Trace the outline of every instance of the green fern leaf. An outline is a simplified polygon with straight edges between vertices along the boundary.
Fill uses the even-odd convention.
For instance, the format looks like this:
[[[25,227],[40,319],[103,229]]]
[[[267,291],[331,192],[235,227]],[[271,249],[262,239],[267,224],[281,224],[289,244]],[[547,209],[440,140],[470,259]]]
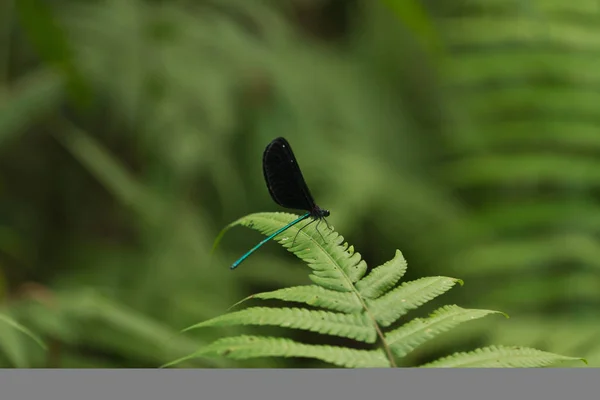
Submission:
[[[446,331],[447,331],[463,322],[480,318],[493,313],[498,313],[498,311],[470,309],[465,309],[455,305],[450,305],[439,308],[435,311],[427,318],[417,318],[409,322],[397,329],[388,333],[386,337],[393,352],[399,357],[403,357],[410,352],[423,343]]]
[[[585,360],[581,358],[569,357],[542,351],[535,349],[524,347],[491,346],[467,352],[456,353],[450,356],[442,358],[433,362],[423,365],[424,368],[440,368],[444,367],[463,368],[487,368],[510,367],[540,367],[547,366],[562,361]]]
[[[497,327],[490,328],[486,335],[490,341],[495,337],[516,338],[523,344],[544,343],[550,351],[560,352],[573,349],[584,352],[591,358],[598,346],[584,340],[581,344],[573,341],[586,325],[586,318],[572,318],[583,304],[599,304],[597,279],[589,279],[600,266],[600,249],[597,238],[598,225],[597,198],[585,194],[598,187],[598,161],[594,155],[600,147],[598,112],[600,101],[600,92],[591,88],[599,79],[600,68],[590,68],[580,74],[580,62],[594,54],[592,64],[598,66],[597,50],[598,3],[589,1],[564,2],[555,0],[527,2],[526,11],[509,2],[494,0],[493,5],[478,0],[480,7],[440,16],[441,30],[448,29],[448,45],[458,50],[449,65],[449,78],[462,101],[461,106],[475,126],[461,131],[478,132],[451,150],[456,156],[440,170],[460,193],[466,193],[467,204],[474,205],[455,231],[453,227],[445,233],[446,237],[460,238],[447,247],[453,254],[440,254],[440,259],[454,272],[486,284],[487,288],[472,300],[529,311],[525,329],[516,329],[514,321],[507,325],[513,327],[499,333]],[[569,335],[558,334],[557,320],[563,315],[569,318]],[[499,196],[478,196],[476,190],[492,192]],[[553,329],[540,328],[542,321],[552,325]],[[553,195],[546,197],[547,187],[552,187]],[[585,267],[563,269],[564,264]],[[494,12],[501,3],[502,12]],[[594,336],[600,337],[597,327]]]
[[[303,226],[294,226],[278,235],[275,240],[308,264],[313,271],[309,278],[318,285],[333,290],[350,292],[355,290],[353,284],[363,277],[366,271],[366,263],[361,258],[360,253],[356,252],[346,244],[342,245],[344,238],[336,232],[328,229],[316,230],[316,223],[300,231]],[[226,231],[235,226],[240,225],[255,229],[264,234],[270,235],[299,216],[286,213],[256,213],[241,218],[227,226],[218,236],[215,245],[220,241]],[[298,235],[296,241],[292,240]]]
[[[357,281],[356,287],[361,295],[365,298],[370,299],[374,299],[380,296],[396,285],[405,273],[407,268],[407,263],[402,254],[398,249],[393,259],[375,268],[364,278],[358,282]]]
[[[273,356],[290,357],[309,357],[348,367],[368,367],[395,366],[395,357],[403,357],[418,346],[461,323],[491,314],[497,311],[465,309],[454,305],[439,308],[427,318],[417,318],[385,334],[383,330],[408,312],[444,293],[462,281],[444,276],[422,278],[396,286],[406,271],[406,263],[400,251],[396,251],[393,259],[374,269],[365,277],[366,264],[348,243],[343,243],[343,238],[331,230],[319,234],[314,228],[302,229],[293,245],[291,238],[295,236],[299,228],[291,227],[289,232],[283,232],[275,239],[311,267],[311,278],[316,285],[298,286],[254,295],[247,298],[272,299],[301,303],[321,308],[317,311],[301,308],[253,307],[223,315],[195,325],[185,330],[203,327],[237,325],[267,325],[298,329],[357,340],[366,343],[374,343],[379,338],[380,349],[374,350],[358,350],[332,346],[314,346],[280,338],[252,336],[241,336],[219,340],[188,357],[212,357],[218,355],[234,358],[247,358]],[[245,217],[228,226],[223,232],[235,225],[244,225],[268,235],[298,217],[289,214],[277,213],[272,214],[260,213]]]
[[[347,292],[340,292],[327,289],[314,285],[308,285],[304,286],[299,286],[281,289],[269,292],[261,293],[250,296],[250,298],[265,299],[275,299],[292,302],[304,303],[313,306],[346,313],[356,313],[362,311],[362,305],[358,299],[353,293]]]
[[[346,314],[315,310],[309,310],[297,308],[283,308],[253,307],[247,309],[219,316],[188,328],[184,331],[203,327],[235,325],[268,325],[299,329],[353,339],[372,344],[376,339],[376,330],[365,314]]]
[[[376,300],[368,302],[369,307],[372,314],[379,324],[383,326],[389,326],[410,310],[415,309],[449,290],[458,282],[463,283],[457,279],[439,276],[423,278],[413,281],[404,283],[397,288]]]
[[[383,351],[379,350],[361,350],[325,345],[310,345],[297,342],[289,339],[268,337],[241,335],[241,336],[224,338],[216,341],[188,357],[209,357],[226,356],[233,359],[246,359],[260,357],[298,357],[318,359],[338,366],[350,368],[378,368],[390,366]],[[176,362],[184,361],[181,359]]]

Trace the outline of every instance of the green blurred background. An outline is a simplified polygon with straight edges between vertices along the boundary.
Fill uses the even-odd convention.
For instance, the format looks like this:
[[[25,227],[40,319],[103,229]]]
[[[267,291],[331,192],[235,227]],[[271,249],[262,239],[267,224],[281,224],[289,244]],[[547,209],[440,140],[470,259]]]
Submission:
[[[253,327],[199,330],[180,335],[182,328],[226,312],[228,307],[251,293],[309,283],[307,267],[275,243],[268,244],[232,273],[228,266],[262,237],[242,227],[228,233],[215,255],[210,257],[211,244],[222,226],[248,213],[281,210],[270,198],[262,177],[262,150],[271,139],[283,135],[290,141],[317,202],[332,212],[329,221],[374,267],[391,258],[398,247],[409,262],[408,280],[433,274],[463,278],[465,285],[442,297],[439,303],[502,310],[512,318],[492,317],[465,325],[418,349],[402,361],[407,367],[447,354],[489,344],[521,345],[588,359],[591,366],[600,366],[600,34],[600,2],[593,0],[436,0],[52,0],[2,0],[0,8],[0,314],[18,322],[46,341],[47,349],[0,319],[0,367],[155,367],[182,356],[223,335],[264,331]],[[313,361],[266,359],[249,361],[191,360],[181,367],[322,367]],[[310,342],[325,340],[303,333],[278,330],[288,336]]]

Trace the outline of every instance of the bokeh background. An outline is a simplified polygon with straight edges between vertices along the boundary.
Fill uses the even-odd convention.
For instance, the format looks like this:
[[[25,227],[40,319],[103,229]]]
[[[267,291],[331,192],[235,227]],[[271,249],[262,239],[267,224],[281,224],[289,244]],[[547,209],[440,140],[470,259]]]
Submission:
[[[255,292],[308,283],[308,268],[275,243],[268,244],[232,273],[228,266],[262,237],[257,232],[241,228],[229,232],[212,258],[210,252],[214,238],[223,226],[248,213],[283,210],[270,199],[262,174],[262,150],[277,135],[289,139],[317,202],[332,212],[329,222],[374,266],[389,260],[399,248],[409,262],[408,279],[432,275],[456,276],[466,283],[440,298],[439,303],[502,310],[512,318],[492,317],[465,325],[417,349],[402,361],[408,367],[453,352],[490,344],[521,345],[588,359],[591,366],[600,366],[600,3],[595,0],[436,0],[12,0],[0,1],[0,315],[19,323],[46,341],[46,351],[5,320],[0,320],[0,367],[155,367],[185,355],[221,336],[258,330],[253,327],[199,330],[181,334],[180,329],[223,313],[237,301]],[[182,367],[322,367],[316,362],[292,359],[264,359],[251,361],[191,360]],[[286,336],[311,342],[325,339],[285,330]]]

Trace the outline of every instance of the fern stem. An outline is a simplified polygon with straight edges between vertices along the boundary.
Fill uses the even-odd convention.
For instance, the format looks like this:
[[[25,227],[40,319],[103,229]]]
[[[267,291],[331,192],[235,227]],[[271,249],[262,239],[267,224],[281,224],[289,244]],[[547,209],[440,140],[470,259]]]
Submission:
[[[347,282],[362,305],[363,309],[368,317],[372,322],[386,354],[392,368],[397,367],[393,354],[377,321],[370,311],[363,299],[360,295],[352,281],[346,274],[343,269],[339,269],[341,274]],[[320,243],[316,242],[317,245],[321,247]],[[312,239],[310,235],[308,239]],[[335,266],[334,259],[332,261]],[[325,254],[329,254],[326,251]]]
[[[360,302],[365,312],[368,317],[372,322],[383,347],[391,367],[393,368],[397,367],[393,354],[377,321],[373,315],[372,315],[363,299],[360,295],[352,281],[344,271],[343,269],[339,268],[336,264],[335,260],[332,259],[332,264],[336,266],[340,271],[340,275],[343,276],[346,281]],[[323,250],[325,254],[329,255],[320,243],[314,240],[311,236],[304,232],[301,232],[310,240],[318,246]]]
[[[392,368],[396,368],[397,366],[392,352],[379,325],[376,320],[370,312],[366,304],[363,300],[361,296],[355,290],[355,294],[361,303],[365,312],[370,319],[373,323],[384,350]]]

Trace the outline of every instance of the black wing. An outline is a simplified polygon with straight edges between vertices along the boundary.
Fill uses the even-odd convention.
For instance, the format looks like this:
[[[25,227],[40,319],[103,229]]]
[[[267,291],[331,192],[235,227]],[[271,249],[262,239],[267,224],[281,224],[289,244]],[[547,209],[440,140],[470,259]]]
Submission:
[[[315,208],[315,203],[305,182],[298,164],[290,146],[286,139],[281,137],[272,141],[266,148],[263,155],[263,171],[267,186],[273,200],[280,205],[286,208],[299,209],[310,211]]]

